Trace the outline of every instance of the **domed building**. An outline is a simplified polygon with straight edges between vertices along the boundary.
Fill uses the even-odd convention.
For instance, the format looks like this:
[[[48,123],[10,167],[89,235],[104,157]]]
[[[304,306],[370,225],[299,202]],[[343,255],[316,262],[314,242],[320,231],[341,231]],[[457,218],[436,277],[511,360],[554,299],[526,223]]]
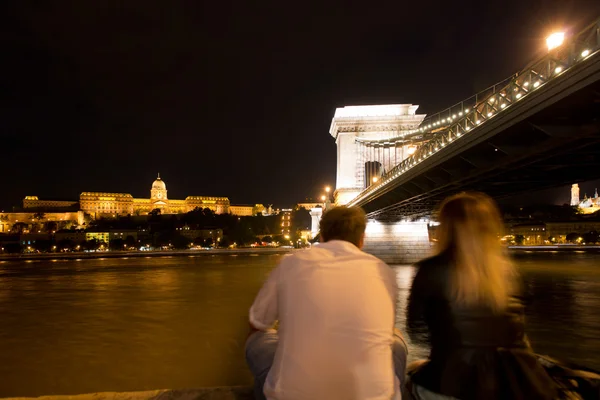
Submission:
[[[80,196],[80,209],[96,218],[104,216],[109,217],[115,217],[121,215],[138,215],[147,214],[152,211],[158,209],[164,214],[173,214],[189,212],[197,208],[208,208],[218,214],[229,213],[230,209],[230,200],[226,197],[189,196],[184,200],[169,199],[167,195],[167,188],[159,173],[157,177],[153,182],[150,191],[150,198],[134,198],[131,194],[125,193],[87,192],[83,192]]]

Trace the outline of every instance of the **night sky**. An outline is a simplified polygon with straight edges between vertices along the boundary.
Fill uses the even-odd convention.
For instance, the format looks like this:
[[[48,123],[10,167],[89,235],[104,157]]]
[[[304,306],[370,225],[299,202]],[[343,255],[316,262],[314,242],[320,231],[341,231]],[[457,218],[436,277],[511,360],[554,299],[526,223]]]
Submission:
[[[172,198],[200,195],[228,196],[233,204],[265,203],[283,207],[319,194],[324,184],[335,184],[336,145],[327,131],[336,106],[395,103],[419,103],[421,113],[434,113],[512,74],[545,49],[544,37],[555,28],[570,28],[600,14],[600,1],[536,1],[518,0],[445,2],[363,1],[171,1],[48,1],[4,0],[0,6],[0,154],[2,158],[0,209],[18,205],[26,194],[52,199],[77,199],[81,191],[127,192],[136,197],[148,197],[153,178],[160,172]],[[558,203],[569,197],[563,190],[553,192]],[[581,190],[594,193],[592,183]]]

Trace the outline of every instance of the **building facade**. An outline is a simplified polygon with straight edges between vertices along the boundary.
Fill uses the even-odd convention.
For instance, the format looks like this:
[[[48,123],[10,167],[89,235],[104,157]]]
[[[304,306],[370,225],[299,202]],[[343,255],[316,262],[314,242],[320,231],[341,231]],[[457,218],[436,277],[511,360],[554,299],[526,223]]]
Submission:
[[[74,201],[46,200],[41,200],[36,196],[26,196],[23,202],[23,208],[26,209],[41,209],[39,210],[48,209],[72,208],[78,206],[78,202]]]
[[[150,198],[134,198],[130,193],[88,192],[81,193],[79,201],[80,210],[90,215],[92,218],[147,214],[152,211],[158,209],[164,214],[186,213],[197,208],[208,208],[218,214],[230,213],[230,203],[228,197],[188,196],[185,200],[169,199],[166,185],[159,175],[152,185],[150,191]],[[41,200],[36,196],[27,196],[23,202],[24,208],[60,208],[77,206],[77,202],[67,201],[53,201]]]
[[[594,197],[588,198],[586,194],[582,200],[580,197],[580,190],[578,184],[573,184],[571,190],[571,206],[577,206],[583,214],[589,214],[594,213],[600,210],[600,200],[597,189],[595,189]]]

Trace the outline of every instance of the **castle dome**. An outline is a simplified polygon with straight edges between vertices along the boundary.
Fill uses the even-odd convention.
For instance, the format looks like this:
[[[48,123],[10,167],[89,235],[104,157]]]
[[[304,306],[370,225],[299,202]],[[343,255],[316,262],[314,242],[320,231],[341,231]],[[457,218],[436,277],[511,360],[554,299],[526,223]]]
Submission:
[[[166,190],[166,185],[162,179],[161,181],[160,175],[159,173],[156,179],[153,183],[152,185],[152,189],[161,190]]]

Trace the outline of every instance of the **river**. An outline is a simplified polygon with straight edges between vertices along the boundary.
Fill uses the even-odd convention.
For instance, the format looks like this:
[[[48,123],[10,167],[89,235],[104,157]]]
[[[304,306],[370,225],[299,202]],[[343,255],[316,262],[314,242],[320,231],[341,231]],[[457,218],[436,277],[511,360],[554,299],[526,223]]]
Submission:
[[[188,388],[224,385],[248,385],[251,381],[243,356],[243,346],[247,331],[247,310],[264,279],[282,256],[276,255],[220,255],[105,259],[21,261],[0,262],[0,397],[83,393],[103,391],[127,391],[166,388]],[[575,252],[571,253],[521,253],[514,259],[535,299],[527,311],[527,330],[536,352],[600,369],[600,255]],[[412,266],[396,266],[400,296],[397,328],[404,330],[404,310],[409,287],[415,271]],[[423,344],[409,339],[411,359],[425,356],[427,351]]]

